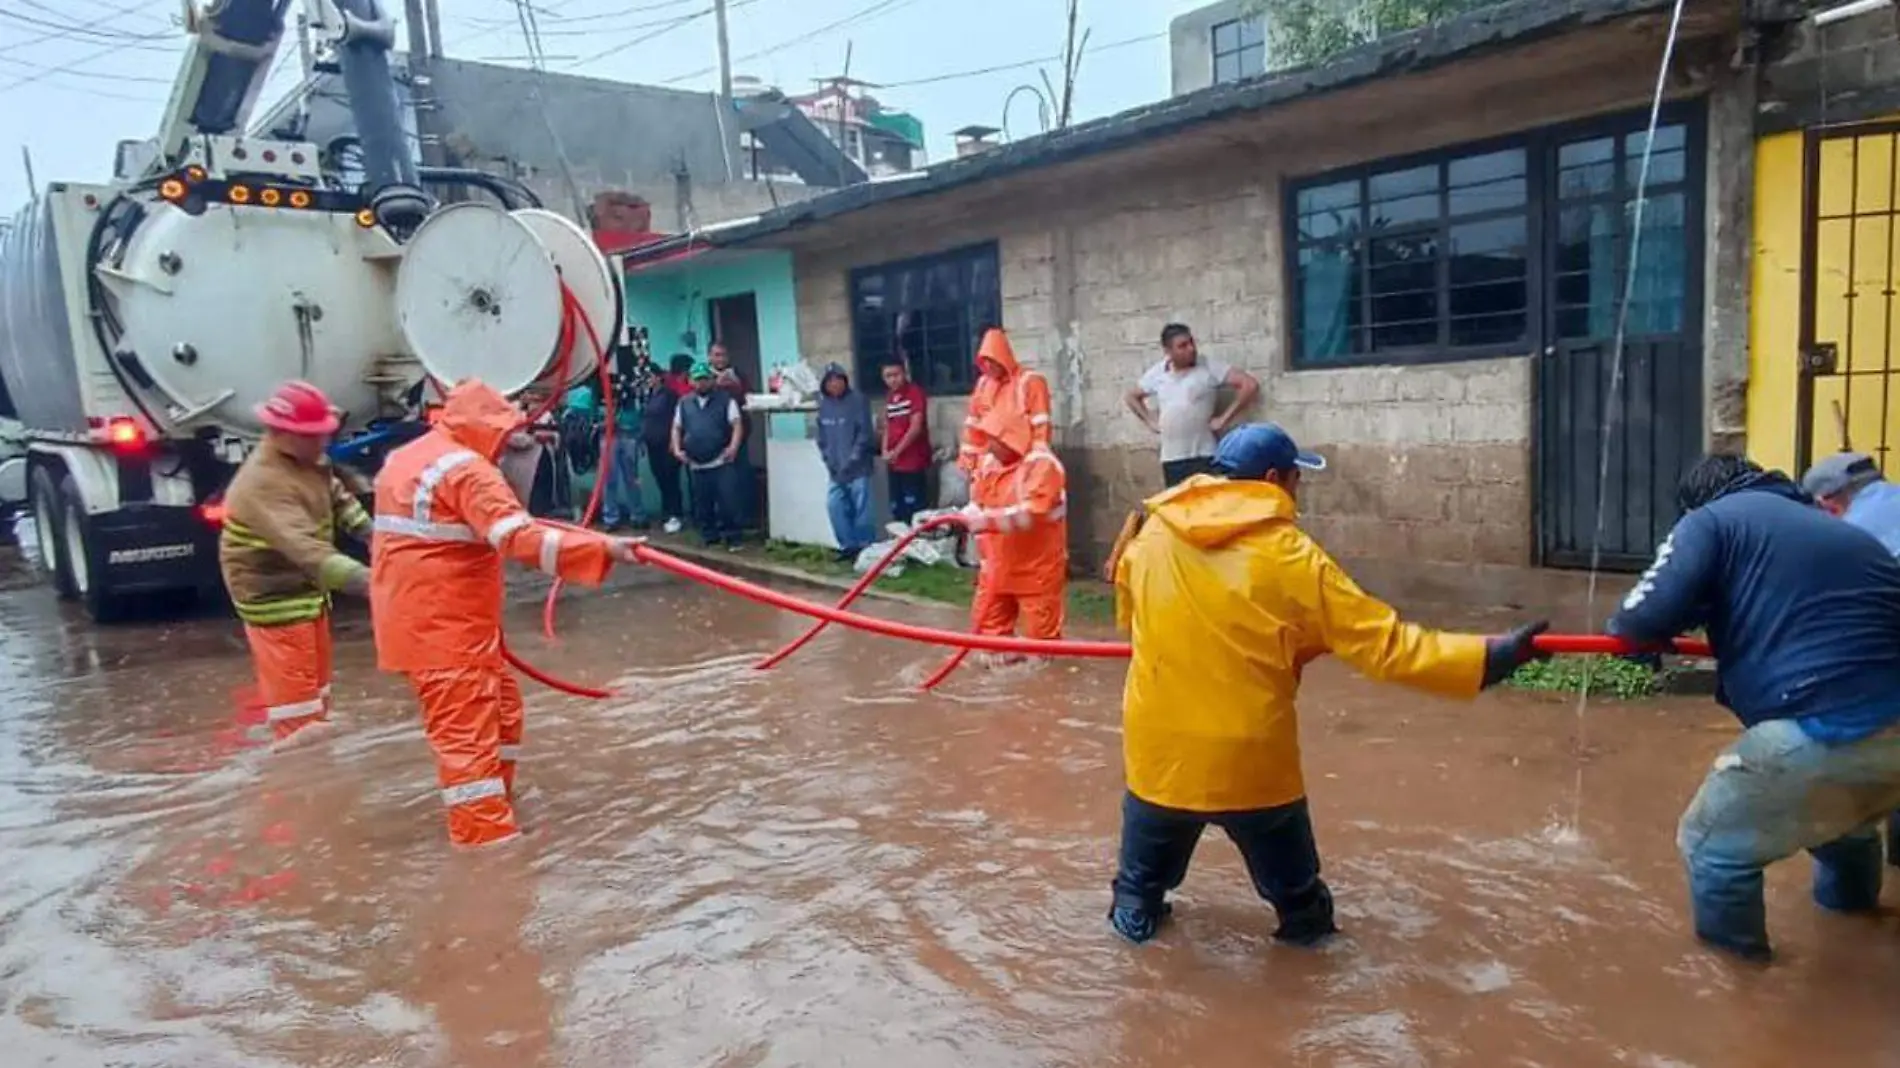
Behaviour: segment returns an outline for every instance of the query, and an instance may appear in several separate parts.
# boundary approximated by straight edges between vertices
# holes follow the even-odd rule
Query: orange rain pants
[[[503,562],[510,559],[566,581],[598,586],[622,551],[614,538],[546,524],[531,517],[492,461],[522,420],[522,412],[494,389],[470,379],[451,388],[438,421],[428,433],[390,453],[377,478],[372,557],[371,600],[379,667],[406,676],[420,699],[453,845],[482,846],[519,833],[510,799],[515,752],[522,730],[522,697],[502,654]]]
[[[512,803],[516,771],[524,729],[524,707],[520,689],[510,670],[481,666],[411,672],[408,677],[420,701],[426,734],[436,757],[438,782],[445,805],[450,841],[465,845],[492,844],[519,834]]]
[[[1063,592],[1028,595],[997,593],[979,587],[972,605],[972,631],[977,634],[1002,636],[1016,633],[1020,621],[1020,637],[1053,640],[1061,637],[1065,621],[1066,600]]]
[[[245,630],[268,723],[273,739],[281,740],[314,723],[327,722],[331,708],[332,648],[328,613],[313,620],[266,626],[245,624]]]

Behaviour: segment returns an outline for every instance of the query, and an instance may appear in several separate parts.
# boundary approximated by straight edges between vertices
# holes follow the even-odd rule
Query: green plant
[[[1413,29],[1492,5],[1500,0],[1253,0],[1244,7],[1245,15],[1264,17],[1272,55],[1282,64],[1295,66],[1320,63],[1339,53],[1370,42],[1382,36]]]
[[[1625,700],[1632,700],[1652,696],[1660,690],[1661,676],[1646,666],[1615,657],[1595,656],[1591,657],[1561,657],[1525,665],[1507,680],[1507,685],[1524,690],[1552,692],[1576,692],[1584,686],[1587,674],[1591,696]]]

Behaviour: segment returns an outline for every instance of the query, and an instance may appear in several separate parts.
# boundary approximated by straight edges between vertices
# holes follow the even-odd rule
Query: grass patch
[[[975,572],[951,565],[928,567],[906,561],[902,574],[880,578],[875,589],[955,605],[967,605],[973,600]],[[763,552],[769,561],[819,576],[847,580],[857,577],[851,564],[837,561],[834,551],[821,547],[774,540],[766,543]],[[1105,586],[1085,580],[1071,580],[1066,590],[1070,619],[1094,623],[1112,622],[1114,614],[1113,592]]]
[[[1524,690],[1554,692],[1575,692],[1582,688],[1588,671],[1592,696],[1632,701],[1661,693],[1661,675],[1647,667],[1618,657],[1602,656],[1583,657],[1565,656],[1524,665],[1507,680],[1507,685]]]

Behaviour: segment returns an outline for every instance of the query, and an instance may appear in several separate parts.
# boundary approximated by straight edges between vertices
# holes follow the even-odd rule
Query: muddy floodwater
[[[1302,698],[1306,761],[1321,848],[1347,934],[1319,953],[1277,947],[1230,844],[1210,835],[1180,898],[1176,925],[1141,950],[1117,942],[1104,924],[1119,801],[1118,665],[1073,663],[960,674],[935,697],[912,692],[938,654],[864,636],[830,635],[770,674],[748,666],[803,624],[712,592],[657,581],[564,602],[560,644],[535,638],[536,604],[515,607],[517,646],[552,670],[621,686],[630,696],[597,704],[530,689],[523,817],[533,833],[518,845],[467,855],[446,847],[430,759],[406,692],[375,672],[363,619],[340,622],[336,731],[285,751],[250,745],[231,696],[248,671],[236,625],[214,617],[95,630],[35,587],[0,595],[0,1066],[691,1068],[818,1066],[1636,1066],[1900,1065],[1900,923],[1817,914],[1805,901],[1805,862],[1771,872],[1771,920],[1784,960],[1765,970],[1727,964],[1692,945],[1672,841],[1676,815],[1734,724],[1700,699],[1589,708],[1581,750],[1574,703],[1507,693],[1462,706],[1376,687],[1329,663],[1312,671]],[[1561,833],[1584,766],[1580,839]]]

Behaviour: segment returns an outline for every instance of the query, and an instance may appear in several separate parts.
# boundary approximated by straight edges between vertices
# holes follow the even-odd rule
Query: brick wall
[[[1420,563],[1526,565],[1532,560],[1530,365],[1523,356],[1427,366],[1297,371],[1287,369],[1281,206],[1282,178],[1643,105],[1653,61],[1640,35],[1620,31],[1594,51],[1573,41],[1336,95],[1206,133],[1177,135],[1147,147],[936,196],[895,202],[813,227],[794,240],[801,344],[807,359],[849,352],[851,334],[845,277],[850,268],[991,239],[999,243],[1004,320],[1024,361],[1047,374],[1057,392],[1059,439],[1070,474],[1073,540],[1084,563],[1098,559],[1129,509],[1160,486],[1154,439],[1123,408],[1123,393],[1159,355],[1158,333],[1166,321],[1190,323],[1206,353],[1252,372],[1263,384],[1255,417],[1281,421],[1306,445],[1328,454],[1332,468],[1306,483],[1306,526],[1338,555]],[[962,421],[956,401],[940,401],[933,425],[950,429]],[[1617,50],[1632,48],[1647,57],[1641,65]]]

